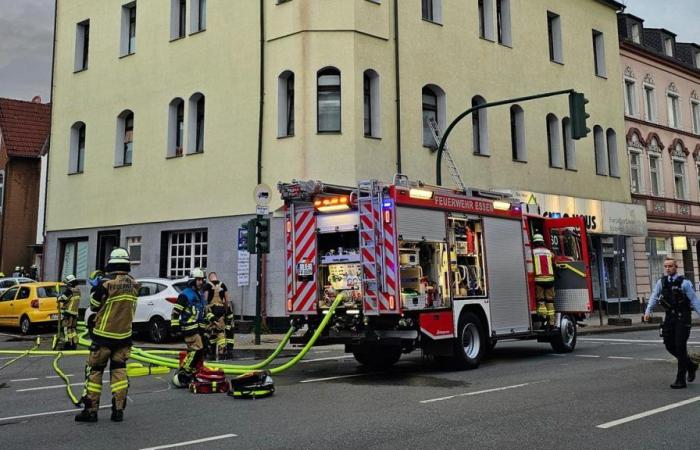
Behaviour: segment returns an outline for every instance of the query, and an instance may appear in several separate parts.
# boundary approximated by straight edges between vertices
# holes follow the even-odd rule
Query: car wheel
[[[164,320],[158,317],[154,317],[149,321],[148,330],[149,338],[152,342],[157,343],[163,343],[167,341],[168,335],[168,328]]]
[[[20,330],[23,335],[27,335],[31,332],[33,327],[32,326],[30,319],[26,316],[22,316],[21,320],[20,321]]]

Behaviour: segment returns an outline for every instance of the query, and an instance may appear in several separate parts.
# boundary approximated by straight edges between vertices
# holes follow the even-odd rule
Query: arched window
[[[185,104],[183,98],[177,98],[172,100],[169,106],[169,117],[168,140],[167,156],[170,157],[183,156],[184,138],[184,133],[185,129],[184,124],[184,116]]]
[[[381,136],[380,105],[381,107],[380,96],[379,74],[370,68],[363,73],[363,95],[364,117],[364,136],[377,138]]]
[[[571,170],[576,170],[576,154],[575,141],[572,137],[571,121],[569,117],[565,117],[562,121],[562,126],[564,149],[564,165],[566,169]]]
[[[429,126],[429,121],[433,119],[442,133],[444,131],[446,116],[446,107],[445,92],[438,85],[429,84],[422,87],[422,116],[423,144],[425,147],[436,148],[437,146],[431,130]]]
[[[82,122],[77,122],[71,127],[69,159],[69,174],[76,174],[83,173],[84,169],[85,146],[86,138],[86,125]]]
[[[204,151],[205,139],[205,96],[200,93],[196,93],[191,96],[189,102],[188,137],[188,154],[203,153]]]
[[[559,120],[556,115],[549,113],[546,118],[547,132],[548,143],[549,165],[553,168],[563,168],[562,162],[561,140]]]
[[[117,126],[117,142],[115,152],[115,165],[118,167],[131,165],[133,160],[134,128],[134,115],[132,111],[127,110],[118,115]]]
[[[293,136],[295,132],[295,117],[294,113],[295,105],[295,77],[293,72],[289,71],[284,71],[278,78],[278,137],[282,137]]]
[[[613,177],[620,177],[619,168],[618,152],[617,139],[616,132],[612,129],[608,129],[606,133],[607,144],[608,158],[609,175]]]
[[[319,133],[328,132],[341,132],[341,75],[339,70],[332,67],[320,70],[317,74],[317,130]]]
[[[608,175],[606,147],[605,136],[602,127],[596,125],[593,130],[594,136],[594,148],[596,167],[596,174],[599,175],[606,176]]]
[[[519,105],[513,105],[510,109],[511,142],[512,148],[512,157],[514,161],[526,162],[527,158],[525,140],[525,134],[524,111]]]
[[[490,155],[488,133],[488,117],[486,108],[472,113],[472,119],[473,139],[474,153],[478,155]],[[486,100],[482,97],[477,95],[472,98],[472,107],[478,106],[486,103]]]

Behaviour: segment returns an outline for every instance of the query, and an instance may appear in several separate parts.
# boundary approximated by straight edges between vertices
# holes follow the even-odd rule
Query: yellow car
[[[65,285],[54,282],[35,282],[12,287],[0,296],[0,326],[13,327],[19,327],[22,334],[29,334],[35,325],[56,324],[58,319],[57,298]]]

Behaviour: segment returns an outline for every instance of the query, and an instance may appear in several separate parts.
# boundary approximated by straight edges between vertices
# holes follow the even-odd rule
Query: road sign
[[[269,205],[271,197],[271,190],[269,186],[265,184],[260,184],[255,187],[254,193],[254,199],[257,206],[263,206],[267,207]]]
[[[256,209],[256,214],[259,215],[267,215],[269,212],[269,207],[267,206],[257,206]]]

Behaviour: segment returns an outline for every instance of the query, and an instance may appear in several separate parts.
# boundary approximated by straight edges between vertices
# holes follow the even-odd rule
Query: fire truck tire
[[[385,369],[389,368],[398,362],[402,354],[401,347],[363,346],[353,351],[353,354],[357,362],[364,366],[373,369]]]
[[[476,315],[470,312],[463,312],[459,322],[458,337],[454,344],[453,363],[456,369],[465,370],[477,369],[487,349],[487,341],[482,323]]]
[[[558,353],[569,353],[574,351],[577,341],[577,328],[575,319],[568,315],[563,315],[561,319],[559,332],[552,336],[550,343],[554,351]]]

